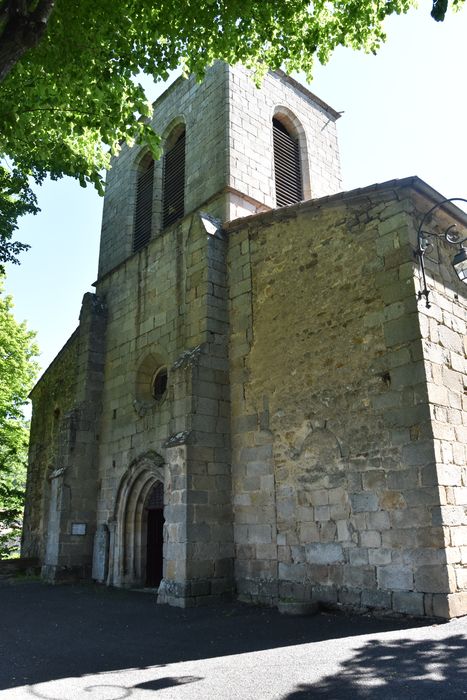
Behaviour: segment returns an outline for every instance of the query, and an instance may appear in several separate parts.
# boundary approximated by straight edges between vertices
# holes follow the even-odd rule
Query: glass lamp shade
[[[465,248],[461,248],[455,255],[452,263],[458,277],[463,283],[467,284],[467,251]]]

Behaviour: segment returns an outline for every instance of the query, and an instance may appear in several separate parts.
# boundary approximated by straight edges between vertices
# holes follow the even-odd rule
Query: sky
[[[376,56],[339,48],[326,66],[316,66],[310,90],[343,114],[338,123],[338,129],[343,175],[343,189],[347,190],[397,178],[418,175],[446,197],[467,197],[467,135],[466,124],[467,102],[466,84],[467,68],[467,7],[459,13],[448,15],[444,23],[435,23],[430,16],[431,0],[421,0],[419,9],[406,16],[392,17],[386,22],[387,42]],[[67,178],[57,182],[47,182],[37,191],[41,213],[21,219],[16,238],[31,245],[31,249],[21,256],[21,266],[7,266],[6,291],[13,296],[17,321],[26,320],[29,328],[37,332],[37,341],[41,350],[40,365],[45,369],[77,326],[82,297],[96,279],[98,252],[103,200],[90,188],[82,189],[76,181]],[[147,79],[148,97],[153,101],[164,88],[152,85]]]

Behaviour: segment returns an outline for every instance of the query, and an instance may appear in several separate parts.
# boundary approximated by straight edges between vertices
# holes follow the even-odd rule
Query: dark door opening
[[[151,494],[147,508],[147,541],[146,564],[146,586],[151,587],[158,587],[162,579],[163,573],[163,528],[164,524],[163,503],[163,485],[159,482],[154,488]]]

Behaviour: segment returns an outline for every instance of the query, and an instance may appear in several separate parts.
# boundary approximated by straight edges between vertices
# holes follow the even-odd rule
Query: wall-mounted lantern
[[[460,281],[467,285],[467,250],[462,245],[467,242],[467,236],[463,238],[456,229],[456,224],[451,225],[442,233],[436,233],[424,230],[425,223],[430,215],[437,209],[448,203],[457,202],[462,202],[467,203],[467,199],[461,198],[445,199],[435,205],[424,214],[417,232],[417,248],[414,252],[418,259],[421,271],[423,287],[418,293],[418,300],[425,298],[426,307],[430,309],[429,294],[429,290],[427,286],[425,267],[425,257],[430,260],[429,255],[439,243],[440,239],[448,243],[448,244],[459,248],[458,252],[453,256],[452,264],[457,275]]]

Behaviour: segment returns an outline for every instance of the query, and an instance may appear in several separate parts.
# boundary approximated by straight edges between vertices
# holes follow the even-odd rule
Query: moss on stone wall
[[[76,392],[77,358],[79,335],[76,330],[58,355],[42,376],[31,393],[33,408],[33,415],[31,423],[30,448],[22,552],[24,556],[43,556],[45,546],[51,473],[60,466],[58,462],[60,427],[61,422],[74,405]]]

